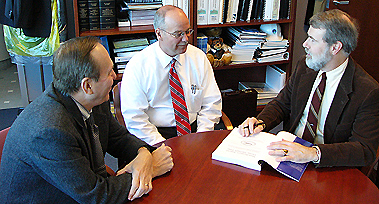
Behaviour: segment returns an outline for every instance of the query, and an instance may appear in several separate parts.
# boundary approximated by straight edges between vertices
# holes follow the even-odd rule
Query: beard
[[[306,56],[306,65],[310,68],[316,71],[318,71],[326,65],[332,58],[332,54],[330,54],[329,49],[325,49],[324,53],[319,54],[321,55],[315,55],[308,52],[310,51],[306,48],[305,47],[305,52],[310,55]]]

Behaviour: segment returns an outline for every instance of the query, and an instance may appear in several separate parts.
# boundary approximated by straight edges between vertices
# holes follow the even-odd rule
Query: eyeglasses
[[[189,29],[185,31],[176,31],[172,33],[169,32],[165,30],[160,28],[160,30],[161,30],[167,33],[173,37],[177,39],[184,36],[185,34],[187,37],[192,35],[194,31],[193,29]]]

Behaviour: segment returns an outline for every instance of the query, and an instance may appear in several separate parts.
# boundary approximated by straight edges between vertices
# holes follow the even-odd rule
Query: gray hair
[[[310,19],[309,23],[313,28],[320,29],[325,29],[326,31],[325,35],[324,35],[323,39],[329,46],[339,41],[343,44],[342,50],[348,55],[355,49],[357,45],[359,32],[359,28],[358,24],[356,20],[346,13],[342,11],[337,9],[333,9],[325,12],[321,12],[316,14]]]
[[[93,79],[97,82],[100,76],[100,71],[90,53],[96,46],[100,41],[98,38],[89,36],[91,37],[84,37],[74,38],[69,40],[62,44],[54,54],[53,59],[53,83],[55,88],[64,94],[71,94],[78,91],[80,88],[82,79],[86,77]]]

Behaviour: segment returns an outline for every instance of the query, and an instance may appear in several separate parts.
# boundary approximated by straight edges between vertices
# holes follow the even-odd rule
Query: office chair
[[[9,127],[5,129],[0,131],[0,163],[1,161],[2,153],[6,137],[10,128],[11,127]],[[106,170],[109,175],[113,176],[117,175],[116,174],[111,168],[106,165]],[[1,162],[0,164],[1,166]]]
[[[113,88],[112,92],[113,94],[113,101],[115,114],[116,118],[121,125],[125,126],[124,118],[123,118],[121,110],[120,97],[120,90],[121,82],[118,82]],[[221,119],[225,126],[227,130],[232,130],[233,128],[233,126],[230,120],[227,115],[223,112],[222,111],[222,115]]]
[[[0,131],[0,166],[1,164],[1,160],[3,147],[5,142],[6,137],[10,128],[10,127],[7,128]]]

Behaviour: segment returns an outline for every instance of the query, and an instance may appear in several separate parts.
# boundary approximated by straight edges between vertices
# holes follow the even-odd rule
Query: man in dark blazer
[[[268,104],[256,118],[249,118],[239,126],[240,133],[245,136],[249,134],[271,129],[284,120],[284,130],[288,131],[302,137],[308,125],[307,121],[313,95],[321,80],[323,73],[326,73],[326,84],[319,112],[317,114],[318,120],[316,132],[313,137],[315,146],[307,147],[292,142],[284,141],[272,143],[268,148],[271,155],[278,156],[277,161],[291,161],[302,163],[313,161],[317,167],[338,166],[364,166],[369,165],[374,161],[379,141],[379,84],[361,68],[349,55],[356,47],[358,36],[358,28],[355,20],[345,13],[339,10],[331,10],[315,14],[310,21],[310,27],[307,40],[303,44],[307,55],[299,61],[287,84],[274,100]]]
[[[113,69],[113,64],[106,50],[95,37],[85,37],[70,40],[63,44],[54,55],[54,61],[53,65],[54,79],[52,85],[37,99],[27,106],[11,127],[4,146],[0,170],[0,203],[122,203],[142,196],[152,190],[152,178],[163,174],[172,169],[173,165],[169,146],[163,145],[156,149],[132,135],[122,126],[118,123],[110,112],[109,95],[115,76]],[[105,152],[128,163],[124,168],[118,171],[117,176],[108,176],[105,171],[104,158]],[[90,118],[94,117],[94,125]]]

